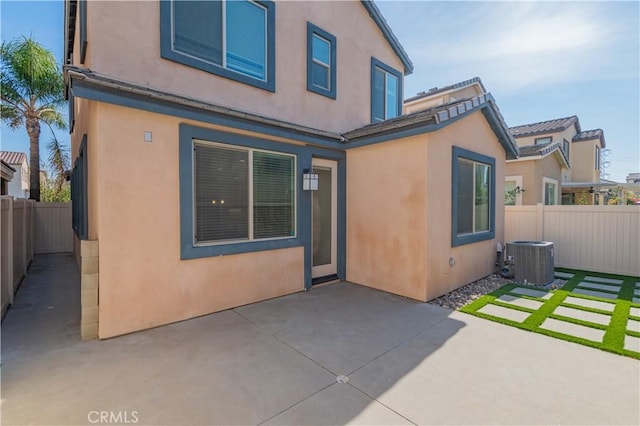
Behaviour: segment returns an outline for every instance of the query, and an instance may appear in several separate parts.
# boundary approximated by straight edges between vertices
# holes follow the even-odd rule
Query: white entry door
[[[332,276],[337,273],[337,161],[314,158],[312,162],[313,172],[318,174],[318,190],[312,192],[312,278]]]

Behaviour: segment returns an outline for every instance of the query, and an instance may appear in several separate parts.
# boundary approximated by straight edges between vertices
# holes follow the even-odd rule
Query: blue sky
[[[578,115],[583,130],[603,128],[610,153],[606,160],[611,164],[606,170],[611,180],[622,181],[628,173],[640,171],[640,5],[638,1],[620,2],[486,2],[377,1],[378,6],[414,63],[415,71],[405,80],[405,98],[433,87],[440,87],[478,76],[496,99],[508,125],[512,126],[574,115]],[[1,0],[0,5],[2,41],[30,34],[63,61],[63,1],[21,1]],[[23,129],[13,132],[2,125],[2,149],[28,152],[28,139]],[[69,136],[64,132],[57,132],[59,140],[69,142]],[[40,141],[47,142],[51,137],[44,131]]]

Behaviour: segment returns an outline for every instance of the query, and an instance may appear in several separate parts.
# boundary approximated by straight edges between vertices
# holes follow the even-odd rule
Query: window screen
[[[194,161],[195,243],[295,237],[295,159],[293,155],[231,147],[203,142],[194,143]]]

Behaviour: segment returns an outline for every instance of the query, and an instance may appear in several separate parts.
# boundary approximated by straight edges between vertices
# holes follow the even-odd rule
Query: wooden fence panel
[[[506,208],[505,223],[506,242],[517,240],[540,240],[554,242],[556,266],[593,271],[640,276],[640,208],[635,206],[511,206]]]
[[[71,203],[37,203],[35,210],[35,253],[38,254],[64,252],[73,252],[73,236],[71,210]]]

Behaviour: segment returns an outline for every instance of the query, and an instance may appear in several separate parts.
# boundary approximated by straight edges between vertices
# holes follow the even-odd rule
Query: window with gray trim
[[[203,141],[193,141],[194,203],[194,245],[295,237],[295,227],[296,185],[295,180],[296,160],[294,155],[233,146]]]
[[[372,57],[371,64],[371,121],[374,122],[382,121],[396,117],[402,114],[402,74],[396,70],[376,59]]]
[[[601,166],[601,148],[598,146],[596,146],[595,149],[595,170],[600,170]]]
[[[548,136],[550,137],[545,137],[535,138],[534,143],[536,145],[541,145],[548,144],[552,142],[552,137]]]
[[[271,1],[236,0],[232,1],[197,1],[163,0],[161,4],[161,57],[225,77],[271,91],[275,91],[275,28],[275,4]]]
[[[308,22],[307,25],[307,90],[335,99],[336,99],[336,38],[331,34]]]
[[[495,234],[495,159],[490,157],[457,147],[453,147],[452,182],[452,247],[493,238]]]

